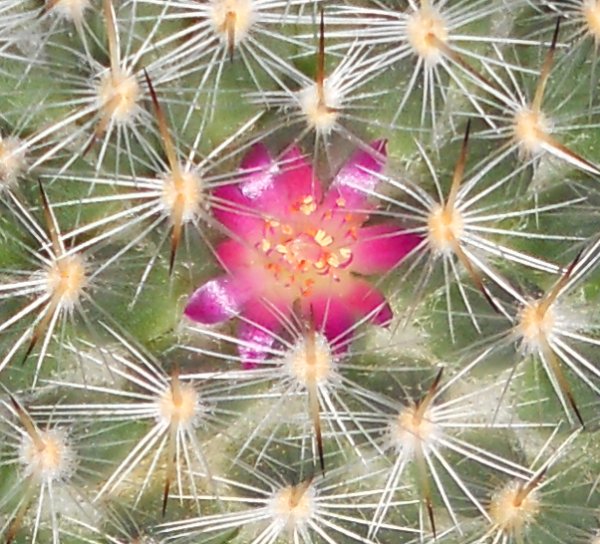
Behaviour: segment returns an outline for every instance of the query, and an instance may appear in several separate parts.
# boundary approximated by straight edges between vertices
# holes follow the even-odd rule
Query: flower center
[[[211,11],[210,15],[214,32],[226,42],[236,46],[246,37],[254,21],[255,16],[253,2],[252,0],[212,0],[211,5]]]
[[[198,174],[193,171],[188,172],[183,172],[177,176],[170,175],[166,176],[163,183],[162,196],[162,202],[165,209],[173,219],[180,217],[183,222],[188,222],[195,218],[198,212],[202,199],[202,183]]]
[[[288,486],[277,491],[272,498],[270,506],[272,518],[282,526],[290,530],[298,529],[311,519],[314,512],[314,490],[308,481],[294,486]]]
[[[46,273],[47,289],[50,295],[57,298],[66,308],[72,308],[77,302],[85,286],[86,280],[85,268],[83,260],[80,255],[71,255],[56,260],[48,269]]]
[[[18,150],[22,142],[18,139],[13,137],[8,137],[0,142],[0,190],[4,187],[9,186],[15,183],[19,174],[22,172],[25,166],[25,150]]]
[[[596,0],[584,0],[581,8],[588,28],[589,33],[593,36],[596,41],[600,40],[600,3]]]
[[[526,153],[531,154],[538,151],[541,137],[548,132],[548,125],[544,116],[541,112],[537,112],[527,109],[523,109],[515,114],[513,128],[515,138],[517,142]]]
[[[291,208],[289,216],[284,220],[266,220],[263,238],[257,247],[265,257],[265,267],[274,277],[278,284],[287,287],[298,287],[302,296],[309,296],[312,292],[315,284],[326,278],[338,282],[343,269],[349,265],[352,259],[352,245],[356,240],[357,222],[350,213],[333,213],[341,211],[345,203],[339,198],[334,209],[324,211],[320,210],[312,196],[307,196]]]
[[[140,92],[139,85],[135,76],[120,71],[115,74],[110,69],[102,77],[98,89],[98,101],[101,112],[114,121],[121,124],[129,122],[134,118],[138,111],[138,101],[140,97]]]
[[[70,473],[73,468],[74,460],[74,454],[67,442],[66,436],[60,431],[55,429],[48,431],[38,431],[35,441],[28,435],[24,435],[20,448],[20,453],[19,457],[20,461],[25,467],[28,474],[40,479],[54,480],[65,477]]]
[[[494,496],[491,502],[489,510],[490,516],[495,525],[507,534],[514,535],[520,534],[530,523],[534,521],[540,509],[540,502],[535,490],[524,492],[522,483],[517,482],[512,482]]]
[[[448,38],[448,33],[446,21],[437,10],[430,8],[422,8],[410,16],[407,25],[407,33],[409,43],[416,54],[430,64],[435,64],[441,60],[442,52],[439,47],[440,43],[446,43]]]
[[[428,219],[428,240],[432,247],[439,251],[448,253],[454,251],[454,245],[462,236],[464,232],[464,222],[461,212],[455,208],[448,208],[444,206],[437,206],[431,213]]]

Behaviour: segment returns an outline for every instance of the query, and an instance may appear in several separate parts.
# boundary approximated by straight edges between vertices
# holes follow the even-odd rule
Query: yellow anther
[[[316,210],[317,206],[315,202],[313,197],[309,195],[304,198],[301,203],[299,207],[300,211],[306,215],[310,215]]]
[[[316,243],[320,245],[322,247],[326,247],[332,244],[333,242],[333,237],[330,235],[325,231],[321,229],[320,228],[314,236],[314,239]]]
[[[344,247],[345,248],[341,248],[338,252],[341,257],[346,261],[350,259],[352,255],[352,253],[351,249]]]
[[[332,254],[328,256],[327,263],[331,266],[335,268],[339,267],[341,263],[338,255],[336,254]]]

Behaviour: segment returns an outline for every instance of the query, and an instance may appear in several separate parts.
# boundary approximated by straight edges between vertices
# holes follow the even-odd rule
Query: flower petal
[[[264,220],[260,213],[260,210],[254,209],[252,201],[245,197],[237,186],[233,184],[229,184],[216,188],[213,192],[214,201],[212,207],[213,216],[224,226],[233,233],[245,239],[255,240],[259,237],[264,225]]]
[[[229,273],[235,275],[235,272],[239,270],[245,269],[252,264],[253,254],[252,256],[253,249],[235,240],[229,239],[219,243],[215,250],[218,259],[222,267]]]
[[[275,340],[274,335],[269,332],[249,323],[241,323],[238,329],[238,335],[239,339],[242,343],[237,347],[242,360],[242,367],[245,369],[252,369],[257,367],[268,358]]]
[[[393,313],[383,294],[377,288],[366,281],[355,279],[352,283],[352,287],[344,299],[346,303],[352,311],[355,321],[358,321],[366,316],[370,316],[368,322],[378,325],[386,326],[393,317]]]
[[[380,274],[389,271],[423,240],[420,236],[413,234],[405,234],[403,230],[393,225],[384,224],[360,228],[357,233],[358,239],[352,247],[353,257],[351,265],[352,271],[365,275]]]
[[[277,189],[285,193],[287,204],[292,205],[299,203],[303,199],[307,197],[312,196],[315,202],[319,203],[322,197],[322,190],[321,183],[316,176],[311,165],[307,162],[298,148],[293,146],[283,154],[279,162],[279,167],[280,171],[275,180]]]
[[[336,295],[328,294],[314,296],[303,302],[303,311],[307,317],[312,315],[316,329],[321,331],[330,342],[335,342],[335,344],[343,343],[353,335],[351,329],[355,321],[355,319],[345,300]]]
[[[263,195],[270,192],[272,188],[275,175],[278,169],[269,152],[265,145],[261,143],[256,143],[243,158],[240,165],[240,173],[243,177],[239,185],[240,191],[248,200],[253,201],[260,200]]]
[[[391,320],[393,316],[391,308],[381,292],[366,281],[362,280],[349,278],[347,286],[342,295],[329,293],[319,294],[303,301],[303,312],[308,318],[311,314],[317,328],[326,336],[328,340],[335,343],[334,350],[337,354],[343,353],[349,346],[349,342],[354,333],[354,324],[369,315],[368,322],[378,325],[386,326]]]
[[[297,205],[310,195],[317,204],[321,198],[321,184],[314,176],[313,170],[297,147],[293,147],[284,153],[278,162],[274,162],[265,146],[257,143],[245,156],[240,167],[241,182],[234,184],[230,184],[219,187],[212,194],[221,201],[215,207],[214,215],[223,224],[238,235],[247,237],[247,232],[255,233],[258,226],[264,226],[263,218],[271,216],[281,220],[290,213],[290,206]]]
[[[238,330],[239,339],[244,343],[239,346],[238,351],[242,359],[243,368],[250,369],[256,367],[272,354],[272,347],[283,326],[283,321],[288,315],[284,304],[274,304],[268,303],[261,299],[252,299],[247,303],[241,316],[243,320]]]
[[[285,195],[280,195],[274,182],[278,171],[278,166],[273,160],[267,148],[261,143],[257,143],[248,152],[242,160],[239,170],[240,182],[227,184],[214,189],[213,196],[219,201],[214,208],[214,215],[221,223],[240,236],[247,237],[249,232],[253,233],[264,225],[264,217],[271,214],[274,209],[278,211],[281,207],[278,201],[285,201]]]
[[[248,290],[243,288],[239,282],[228,276],[223,276],[207,282],[195,291],[190,297],[185,308],[184,313],[187,317],[195,321],[205,324],[213,324],[225,321],[238,314],[241,310],[249,295]]]
[[[369,195],[374,190],[379,181],[375,174],[380,173],[385,165],[385,158],[387,154],[387,140],[376,140],[370,144],[373,152],[362,149],[355,152],[340,170],[333,181],[330,190],[336,199],[342,197],[347,208],[353,209],[366,207]]]

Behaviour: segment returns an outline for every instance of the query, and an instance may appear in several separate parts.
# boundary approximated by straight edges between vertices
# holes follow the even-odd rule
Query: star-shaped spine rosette
[[[255,145],[241,162],[242,181],[235,185],[227,184],[216,190],[214,215],[219,222],[231,232],[231,238],[217,245],[216,254],[227,273],[207,282],[192,294],[185,310],[186,317],[204,324],[215,324],[239,315],[242,322],[238,335],[254,348],[250,358],[255,362],[257,349],[266,356],[275,334],[280,330],[294,307],[331,341],[347,333],[355,322],[368,315],[373,324],[385,325],[392,319],[392,311],[382,293],[361,276],[372,274],[383,274],[392,268],[420,242],[420,237],[402,232],[398,227],[386,224],[366,225],[372,205],[359,187],[373,190],[386,159],[386,141],[378,140],[371,143],[371,149],[356,151],[339,171],[326,192],[310,166],[296,147],[289,148],[276,162],[262,143]]]

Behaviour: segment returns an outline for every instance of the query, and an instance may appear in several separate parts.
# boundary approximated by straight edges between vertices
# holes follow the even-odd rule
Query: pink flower
[[[185,310],[186,317],[204,324],[220,323],[237,315],[241,318],[239,337],[245,345],[239,349],[245,365],[250,366],[267,356],[269,349],[293,308],[304,318],[313,320],[313,325],[331,341],[339,342],[357,321],[367,316],[372,323],[384,325],[390,321],[392,312],[383,295],[361,276],[386,273],[419,243],[420,238],[387,224],[364,226],[371,208],[367,195],[377,184],[376,173],[382,170],[383,161],[376,158],[385,156],[385,141],[375,141],[371,144],[377,154],[357,151],[341,169],[324,195],[321,184],[296,147],[290,150],[276,163],[264,145],[256,144],[243,159],[241,167],[242,182],[222,186],[214,192],[216,219],[231,232],[231,238],[217,245],[216,253],[227,273],[205,283],[192,294]]]

